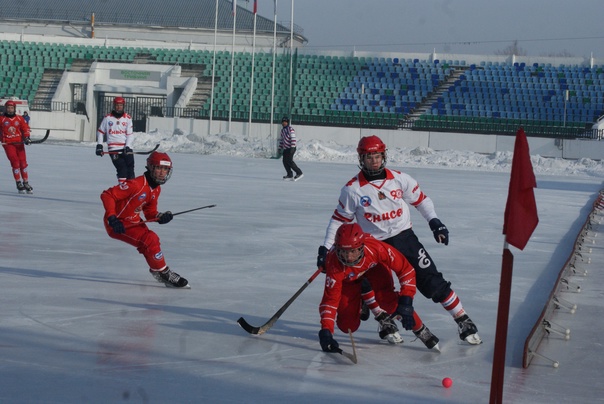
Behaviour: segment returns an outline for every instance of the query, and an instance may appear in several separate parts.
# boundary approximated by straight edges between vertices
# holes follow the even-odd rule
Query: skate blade
[[[477,333],[467,336],[465,339],[466,342],[472,345],[478,345],[482,343],[482,341]]]
[[[394,345],[403,343],[404,341],[400,334],[390,334],[386,336],[386,338],[389,344],[393,344]]]
[[[191,289],[191,288],[190,284],[186,284],[188,285],[182,287],[174,286],[174,285],[162,282],[163,283],[165,287],[173,289]]]

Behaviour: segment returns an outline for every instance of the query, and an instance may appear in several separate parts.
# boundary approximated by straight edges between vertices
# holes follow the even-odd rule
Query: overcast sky
[[[435,49],[441,53],[482,54],[490,55],[507,47],[518,39],[520,47],[530,56],[543,56],[558,55],[564,52],[573,56],[589,57],[591,53],[597,58],[604,58],[604,0],[519,0],[497,1],[471,0],[428,0],[420,1],[398,0],[294,0],[294,23],[303,29],[303,33],[309,40],[308,47],[319,49],[354,49],[362,51],[430,52]],[[289,25],[291,18],[291,0],[278,0],[278,21]],[[258,12],[269,19],[273,17],[273,0],[258,0]],[[246,7],[245,0],[239,0],[239,5]],[[252,7],[253,0],[249,0],[248,10]]]

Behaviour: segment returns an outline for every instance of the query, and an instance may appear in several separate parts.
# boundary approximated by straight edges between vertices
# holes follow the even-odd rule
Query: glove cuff
[[[400,296],[399,299],[399,304],[405,306],[412,306],[413,302],[413,298],[409,296]]]
[[[319,332],[319,337],[322,338],[327,338],[332,337],[332,334],[330,330],[326,329],[321,329]]]
[[[433,231],[438,229],[443,226],[442,222],[437,218],[434,218],[429,221],[429,226]]]

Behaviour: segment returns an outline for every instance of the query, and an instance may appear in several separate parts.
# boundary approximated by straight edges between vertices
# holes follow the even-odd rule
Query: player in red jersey
[[[10,100],[5,103],[5,113],[0,118],[2,141],[5,152],[10,162],[13,174],[19,193],[33,193],[33,189],[29,183],[26,153],[24,145],[29,145],[31,141],[30,138],[30,130],[29,126],[23,117],[16,114],[16,103]]]
[[[413,231],[410,216],[410,206],[415,207],[428,223],[436,241],[448,245],[449,239],[449,230],[438,218],[432,200],[423,193],[416,180],[407,174],[386,168],[387,153],[386,146],[378,136],[368,136],[360,139],[357,149],[361,171],[342,188],[337,206],[328,225],[324,242],[319,248],[317,266],[321,267],[326,253],[332,244],[337,230],[342,224],[356,221],[364,231],[394,247],[403,254],[415,269],[418,289],[424,296],[443,306],[451,315],[457,323],[460,339],[471,344],[480,344],[481,340],[478,335],[476,326],[466,313],[457,294],[452,290],[451,285],[438,270],[433,260]],[[370,283],[365,281],[363,291],[365,302],[370,301],[372,292]],[[368,305],[374,315],[380,308]]]
[[[147,171],[142,175],[106,190],[100,196],[105,209],[104,220],[105,228],[109,236],[132,245],[144,256],[150,268],[150,272],[158,282],[163,283],[168,287],[190,288],[187,280],[169,269],[160,246],[160,240],[156,233],[150,230],[140,217],[141,211],[144,215],[146,220],[156,220],[160,225],[172,221],[173,215],[169,210],[162,213],[158,212],[157,205],[161,190],[161,185],[165,184],[171,175],[173,166],[170,158],[166,153],[154,152],[147,159]]]
[[[113,103],[113,109],[110,114],[106,115],[103,119],[97,131],[97,138],[96,155],[103,156],[103,143],[106,137],[109,152],[113,152],[110,156],[117,173],[118,182],[124,182],[135,177],[134,166],[134,157],[132,153],[133,131],[133,124],[131,116],[124,112],[125,100],[123,97],[115,97]]]
[[[410,330],[430,349],[437,347],[438,340],[424,324],[413,308],[413,298],[416,292],[415,271],[403,255],[390,245],[380,241],[365,233],[357,223],[341,225],[337,231],[333,248],[327,253],[325,261],[325,284],[323,297],[319,308],[321,319],[320,343],[324,352],[338,352],[338,344],[333,337],[335,323],[342,332],[356,331],[360,325],[361,297],[362,279],[368,279],[373,288],[376,300],[381,308],[377,318],[380,323],[380,337],[384,339],[394,333],[387,328],[396,328],[392,317],[398,318],[405,329]],[[396,275],[400,284],[400,292],[395,291],[392,272]],[[395,330],[400,340],[395,342],[403,342]]]

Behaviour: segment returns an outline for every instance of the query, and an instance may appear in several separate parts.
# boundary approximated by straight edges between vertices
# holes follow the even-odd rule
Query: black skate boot
[[[33,194],[33,187],[26,181],[23,182],[23,187],[25,190],[27,194]]]
[[[16,181],[16,185],[17,189],[20,194],[24,194],[26,191],[26,190],[22,182],[20,181]]]
[[[152,271],[150,268],[150,272],[155,279],[159,282],[164,284],[166,287],[181,288],[191,288],[187,280],[175,272],[171,271],[168,266],[164,271]]]
[[[425,325],[421,325],[423,326],[418,330],[413,332],[415,336],[423,342],[428,349],[435,349],[440,352],[440,349],[438,344],[439,340]]]
[[[477,345],[482,342],[477,332],[477,327],[469,317],[465,314],[460,317],[455,319],[458,325],[458,329],[459,335],[461,340],[473,345]]]
[[[361,308],[361,312],[360,317],[361,321],[365,321],[369,319],[371,313],[369,308],[365,302],[363,300]]]
[[[379,322],[378,332],[381,339],[385,339],[391,344],[395,344],[402,343],[403,340],[394,321],[389,314],[384,311],[374,318]]]

